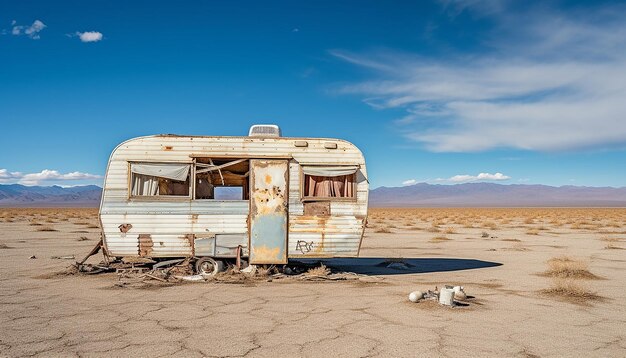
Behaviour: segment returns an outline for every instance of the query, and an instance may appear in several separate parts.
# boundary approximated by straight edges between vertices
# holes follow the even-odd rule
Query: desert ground
[[[210,357],[215,356],[287,357],[304,356],[362,357],[474,357],[540,357],[563,356],[626,357],[626,209],[371,209],[359,259],[323,260],[334,271],[356,272],[358,279],[341,281],[309,281],[293,279],[264,279],[234,283],[211,282],[120,287],[116,273],[93,275],[60,275],[72,261],[65,256],[83,257],[99,239],[96,209],[0,209],[0,356],[16,357],[31,356],[152,356]],[[464,286],[469,299],[452,308],[429,301],[410,303],[407,297],[411,291],[433,289],[447,284]]]

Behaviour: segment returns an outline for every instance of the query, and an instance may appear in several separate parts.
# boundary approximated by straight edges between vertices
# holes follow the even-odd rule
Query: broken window
[[[302,166],[304,184],[303,187],[303,199],[338,198],[355,198],[356,188],[356,172],[359,167],[353,166]]]
[[[139,197],[148,196],[189,196],[190,190],[190,182],[189,178],[190,168],[190,164],[158,163],[131,163],[131,196]]]
[[[248,191],[249,159],[227,159],[205,158],[196,158],[195,199],[232,200],[247,200],[249,197]]]

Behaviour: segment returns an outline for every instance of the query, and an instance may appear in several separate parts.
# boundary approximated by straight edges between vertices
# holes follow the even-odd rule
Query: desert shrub
[[[588,269],[588,264],[584,261],[575,259],[565,256],[551,258],[547,263],[548,265],[548,269],[544,274],[544,275],[557,278],[588,279],[598,279],[599,277],[591,273]]]
[[[575,303],[588,303],[588,301],[596,300],[600,300],[603,298],[596,293],[592,291],[582,283],[573,279],[564,279],[562,278],[553,280],[551,287],[547,289],[542,290],[542,293],[559,298],[574,302]]]

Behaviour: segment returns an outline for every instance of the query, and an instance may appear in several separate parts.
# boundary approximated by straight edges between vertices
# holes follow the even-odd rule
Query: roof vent
[[[276,125],[272,124],[257,124],[251,126],[249,132],[248,136],[253,137],[281,137],[281,132],[280,128]]]

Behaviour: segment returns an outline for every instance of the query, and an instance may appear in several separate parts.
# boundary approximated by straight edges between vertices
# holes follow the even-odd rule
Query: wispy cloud
[[[403,187],[404,186],[407,186],[414,185],[418,183],[418,180],[414,179],[408,179],[410,180],[406,180],[402,182]]]
[[[61,173],[56,170],[45,169],[38,173],[33,173],[11,172],[6,169],[0,169],[0,183],[16,183],[26,185],[39,185],[48,182],[58,182],[71,181],[90,180],[99,179],[103,176],[80,172],[77,171],[68,173]]]
[[[586,14],[566,14],[540,10],[514,16],[502,9],[491,6],[485,16],[492,16],[496,26],[486,40],[489,49],[444,60],[389,52],[358,54],[335,50],[330,54],[352,64],[371,69],[374,80],[342,86],[339,93],[363,95],[365,103],[378,109],[403,108],[408,113],[395,124],[408,139],[421,143],[429,150],[440,152],[466,152],[505,148],[542,151],[552,151],[588,148],[607,148],[626,145],[626,122],[622,119],[626,111],[626,20],[622,15],[626,7],[586,10]],[[461,11],[479,5],[474,1],[451,1],[449,5]]]
[[[434,181],[440,182],[459,183],[469,182],[484,181],[505,181],[511,179],[511,177],[498,172],[493,174],[489,173],[480,173],[477,175],[470,175],[466,174],[456,175],[445,179],[439,178]]]
[[[14,19],[12,23],[11,33],[17,36],[24,35],[32,39],[40,39],[40,32],[47,27],[43,22],[39,20],[35,20],[30,26],[18,25]]]

